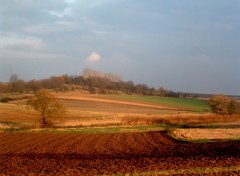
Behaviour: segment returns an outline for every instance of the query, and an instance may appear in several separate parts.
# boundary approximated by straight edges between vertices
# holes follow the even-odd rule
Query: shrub
[[[209,99],[209,102],[208,102],[211,108],[212,112],[219,114],[234,114],[239,113],[239,104],[235,98],[231,98],[224,95],[214,95],[213,97]]]
[[[1,99],[1,103],[9,103],[7,102],[12,101],[12,99],[8,97],[5,97]]]

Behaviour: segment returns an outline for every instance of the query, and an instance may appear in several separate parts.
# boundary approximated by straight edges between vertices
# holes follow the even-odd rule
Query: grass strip
[[[114,133],[135,132],[155,131],[161,131],[165,130],[164,126],[158,125],[144,125],[142,126],[134,126],[116,127],[88,127],[70,128],[54,128],[36,129],[22,129],[18,128],[14,129],[13,128],[5,129],[4,132],[27,132],[46,133],[71,133],[90,134],[95,134]]]
[[[168,170],[150,171],[138,173],[127,173],[121,174],[123,173],[112,174],[115,176],[135,176],[143,176],[160,175],[178,175],[185,174],[189,175],[198,174],[196,175],[203,174],[221,174],[225,175],[227,173],[236,172],[240,172],[240,166],[228,166],[226,167],[211,167],[213,168],[205,167],[199,167],[187,169]]]

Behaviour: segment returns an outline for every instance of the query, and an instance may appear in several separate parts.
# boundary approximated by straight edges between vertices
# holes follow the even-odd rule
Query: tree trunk
[[[45,116],[43,116],[42,121],[43,125],[42,123],[43,127],[44,127],[48,126],[47,125]]]

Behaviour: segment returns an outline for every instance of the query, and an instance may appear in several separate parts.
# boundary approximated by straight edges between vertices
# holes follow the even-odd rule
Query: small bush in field
[[[7,102],[12,101],[12,99],[8,97],[5,97],[0,100],[2,104],[3,103],[9,103]]]
[[[236,99],[228,97],[224,95],[214,95],[213,97],[209,99],[209,102],[208,102],[211,108],[212,112],[219,114],[235,114],[239,113],[239,104]]]

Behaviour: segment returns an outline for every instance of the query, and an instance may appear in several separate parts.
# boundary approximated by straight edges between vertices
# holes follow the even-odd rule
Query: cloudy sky
[[[132,80],[136,83],[144,83],[157,88],[161,86],[175,91],[209,93],[240,94],[240,0],[235,0],[0,0],[0,81],[4,82],[9,80],[11,74],[18,74],[20,78],[25,80],[46,78],[53,75],[72,74],[81,75],[84,68],[90,68],[105,72],[111,72],[122,76],[125,81]]]

